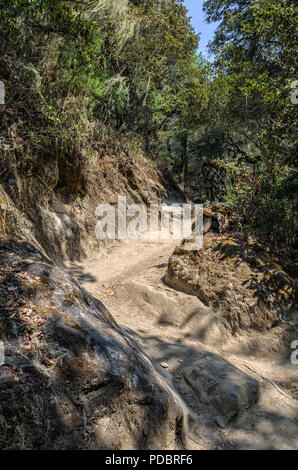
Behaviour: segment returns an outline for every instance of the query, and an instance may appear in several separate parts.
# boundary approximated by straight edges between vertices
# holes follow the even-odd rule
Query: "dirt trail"
[[[163,284],[162,280],[166,270],[169,257],[178,243],[172,240],[164,240],[154,241],[139,240],[119,243],[105,256],[70,265],[68,269],[88,291],[103,302],[119,324],[128,331],[179,395],[187,406],[194,412],[191,422],[190,449],[298,449],[297,428],[297,402],[284,396],[268,382],[247,368],[245,363],[267,378],[278,384],[284,391],[292,396],[297,386],[297,367],[277,355],[270,354],[254,357],[253,353],[247,355],[246,349],[242,347],[243,338],[231,339],[221,344],[204,344],[196,338],[190,323],[179,325],[169,324],[167,315],[171,314],[171,302],[182,301],[182,305],[193,302],[194,297],[178,293]],[[220,355],[245,372],[260,381],[261,390],[259,402],[223,428],[216,425],[210,407],[203,405],[184,379],[183,374],[184,367],[192,363],[195,357],[206,350]]]

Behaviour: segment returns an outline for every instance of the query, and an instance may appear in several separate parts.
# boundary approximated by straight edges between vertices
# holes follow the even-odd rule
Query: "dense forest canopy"
[[[6,86],[6,104],[0,109],[1,125],[0,147],[3,154],[13,147],[18,157],[18,164],[26,167],[28,160],[38,159],[41,154],[71,149],[88,167],[100,141],[127,138],[141,148],[163,168],[170,172],[191,198],[203,202],[224,201],[233,213],[239,228],[246,233],[252,232],[268,241],[295,247],[297,227],[297,142],[296,138],[297,106],[291,102],[292,84],[296,77],[297,6],[294,0],[205,0],[204,8],[208,21],[220,21],[214,40],[209,46],[215,58],[212,64],[197,53],[199,39],[192,27],[185,7],[181,0],[92,0],[88,1],[38,0],[0,0],[0,78]]]

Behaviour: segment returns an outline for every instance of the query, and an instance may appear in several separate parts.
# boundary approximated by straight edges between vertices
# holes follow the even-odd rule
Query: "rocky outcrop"
[[[209,344],[217,345],[223,342],[227,337],[221,327],[220,322],[215,321],[216,318],[213,311],[205,305],[197,297],[173,290],[163,284],[159,285],[149,285],[147,280],[133,280],[123,284],[116,290],[115,295],[123,301],[128,301],[133,298],[134,302],[144,314],[155,317],[158,322],[172,325],[182,330],[185,329],[195,337]]]
[[[245,411],[257,402],[259,397],[259,382],[242,371],[229,362],[217,355],[206,352],[196,357],[192,364],[184,366],[183,374],[185,379],[195,392],[201,402],[211,407],[219,413],[215,418],[216,423],[221,427],[223,427],[240,413]]]
[[[134,341],[120,329],[102,303],[91,296],[62,270],[58,268],[29,242],[2,244],[0,250],[0,339],[5,344],[5,363],[0,368],[0,449],[11,449],[178,449],[184,446],[184,421],[182,409],[178,400],[155,371],[149,360],[145,358]]]
[[[213,309],[215,319],[228,331],[234,334],[242,330],[251,330],[264,331],[270,329],[289,314],[295,305],[295,266],[291,263],[285,267],[278,263],[274,257],[268,254],[264,248],[253,241],[248,242],[234,236],[205,236],[202,250],[192,251],[185,249],[185,241],[175,250],[169,261],[165,282],[171,287],[196,296],[207,306]]]

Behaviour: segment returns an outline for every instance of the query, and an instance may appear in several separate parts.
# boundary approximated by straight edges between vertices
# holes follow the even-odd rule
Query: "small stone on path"
[[[161,362],[160,365],[162,367],[166,369],[170,366],[165,362]]]

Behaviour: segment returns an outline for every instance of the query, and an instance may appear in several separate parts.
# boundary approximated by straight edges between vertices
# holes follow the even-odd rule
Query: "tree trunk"
[[[188,172],[188,156],[187,152],[188,140],[188,136],[186,132],[182,134],[182,138],[181,142],[182,146],[182,157],[183,173],[184,191],[185,189],[187,180]]]

